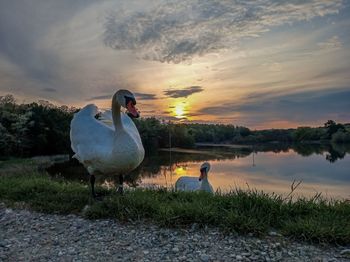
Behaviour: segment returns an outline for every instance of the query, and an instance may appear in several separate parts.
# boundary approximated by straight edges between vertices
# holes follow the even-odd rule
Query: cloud
[[[156,100],[157,98],[155,94],[139,93],[134,93],[137,99],[144,100]],[[87,99],[87,101],[98,100],[102,100],[111,99],[112,97],[112,95],[101,95],[99,96],[94,96]]]
[[[326,42],[321,42],[317,43],[320,49],[325,50],[337,50],[341,49],[343,45],[338,36],[334,36],[324,41]]]
[[[240,0],[236,1],[226,0],[210,1],[189,0],[185,1],[174,1],[170,2],[154,1],[154,5],[149,4],[149,8],[138,10],[126,10],[122,9],[107,16],[104,30],[104,41],[106,45],[118,50],[129,50],[134,52],[144,59],[170,63],[179,63],[189,61],[195,57],[228,49],[236,48],[240,40],[259,36],[276,26],[293,23],[299,21],[311,20],[312,18],[337,13],[343,6],[342,0],[328,1],[324,0],[298,1],[288,1],[268,0],[248,1]]]
[[[187,97],[195,93],[198,93],[204,91],[203,87],[199,86],[191,86],[184,89],[175,89],[165,90],[164,93],[167,96],[173,98]]]
[[[94,0],[79,0],[72,2],[68,0],[57,1],[51,0],[46,1],[42,0],[21,2],[13,1],[0,1],[0,69],[6,76],[5,80],[1,77],[0,86],[0,90],[7,88],[3,85],[7,78],[8,86],[17,93],[23,94],[33,100],[38,97],[61,103],[68,103],[67,100],[72,100],[79,82],[75,80],[70,82],[69,74],[73,74],[73,68],[72,64],[64,63],[64,50],[63,45],[57,44],[56,40],[61,40],[68,44],[71,42],[65,35],[66,30],[60,30],[59,37],[50,39],[51,34],[60,28],[83,10],[92,5]],[[49,40],[54,40],[49,44]],[[68,57],[72,58],[72,54]]]
[[[298,106],[304,103],[301,98],[292,98],[286,95],[304,89],[316,91],[331,86],[349,86],[349,42],[346,34],[349,23],[349,5],[340,0],[279,1],[265,0],[250,1],[234,0],[205,1],[193,0],[179,1],[154,0],[134,1],[121,0],[111,1],[79,0],[73,1],[38,0],[34,1],[0,1],[0,94],[12,93],[21,99],[29,101],[40,99],[49,100],[56,103],[82,106],[86,100],[109,101],[116,90],[120,88],[138,91],[135,95],[144,110],[157,109],[155,115],[162,115],[165,99],[189,96],[202,91],[202,85],[208,95],[219,94],[204,111],[217,113],[213,121],[229,122],[224,119],[262,122],[281,117],[284,108],[293,108],[285,101],[294,102]],[[172,63],[186,63],[203,55],[238,49],[239,52],[209,56],[200,61],[193,60],[193,66],[176,65]],[[189,110],[194,119],[206,119],[193,111],[206,101],[194,101]],[[237,104],[228,103],[221,107],[223,101],[214,101],[227,92],[226,100],[237,101]],[[349,116],[346,110],[337,113],[339,117]],[[206,100],[213,98],[201,92],[200,97]],[[300,110],[298,114],[305,118],[309,113]],[[166,64],[150,62],[146,60],[160,61]],[[338,52],[331,52],[338,47],[342,49]],[[238,97],[244,97],[244,101],[238,101]],[[243,112],[240,117],[234,112]],[[306,108],[314,115],[312,108]]]
[[[46,88],[43,88],[42,91],[48,92],[52,92],[53,93],[58,91],[54,88],[48,88],[50,87]]]
[[[154,100],[158,99],[155,94],[139,93],[134,93],[134,95],[135,95],[137,99],[144,100]]]
[[[0,54],[17,66],[22,71],[28,75],[31,79],[42,82],[52,83],[57,77],[57,71],[61,65],[59,57],[54,53],[40,45],[38,42],[42,36],[49,32],[52,27],[58,22],[68,20],[77,13],[82,8],[83,0],[78,0],[73,3],[67,0],[63,0],[59,2],[53,1],[42,1],[38,0],[35,5],[30,1],[26,2],[4,1],[0,1],[0,36],[2,40],[0,43]],[[84,1],[85,6],[91,5],[92,0]]]
[[[185,116],[181,117],[177,117],[168,115],[163,115],[165,116],[161,116],[161,119],[167,121],[171,121],[175,123],[183,122],[187,122],[185,121],[189,119]]]
[[[98,96],[94,96],[90,98],[87,99],[87,101],[100,100],[104,100],[113,98],[112,97],[112,95],[102,95]]]
[[[227,103],[220,106],[206,107],[201,109],[196,113],[204,115],[227,116],[238,114],[240,115],[238,122],[253,125],[263,125],[267,126],[270,121],[287,121],[310,124],[325,121],[329,119],[333,119],[339,121],[347,121],[350,117],[348,110],[350,107],[350,92],[348,88],[335,91],[331,90],[300,92],[301,93],[283,95],[272,97],[260,97],[260,99],[249,99],[243,103],[237,104]]]
[[[335,65],[333,68],[325,67],[322,71],[317,73],[313,78],[315,79],[326,78],[331,78],[350,79],[349,72],[349,67],[345,66],[343,66]]]

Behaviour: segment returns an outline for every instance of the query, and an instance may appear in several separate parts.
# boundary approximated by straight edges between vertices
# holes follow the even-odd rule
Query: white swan
[[[91,188],[93,197],[97,197],[94,190],[95,174],[99,173],[119,176],[119,192],[123,193],[123,175],[133,170],[143,161],[144,155],[144,149],[137,129],[130,117],[139,117],[139,113],[135,107],[136,101],[134,95],[127,90],[119,90],[114,95],[112,99],[112,118],[114,127],[97,120],[95,117],[98,112],[97,106],[93,104],[89,104],[75,114],[71,122],[70,136],[72,149],[75,153],[74,157],[86,167],[90,175]],[[128,114],[121,112],[121,106],[128,110]]]
[[[175,189],[181,191],[205,191],[210,193],[214,192],[212,187],[208,180],[208,173],[210,169],[210,165],[207,161],[201,165],[200,170],[200,174],[199,178],[186,176],[181,177],[176,181],[175,185]]]

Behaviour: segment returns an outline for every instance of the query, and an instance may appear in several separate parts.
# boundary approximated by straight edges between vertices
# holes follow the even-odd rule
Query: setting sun
[[[187,102],[188,101],[179,100],[177,99],[170,104],[173,105],[168,108],[170,108],[169,112],[172,117],[174,117],[179,120],[188,120],[188,112],[189,106]]]
[[[184,104],[180,104],[176,105],[174,112],[175,110],[175,117],[178,118],[183,118],[184,116],[185,110],[184,108]]]

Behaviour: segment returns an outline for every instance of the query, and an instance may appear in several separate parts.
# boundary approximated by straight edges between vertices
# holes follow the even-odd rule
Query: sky
[[[104,110],[110,108],[112,95],[119,89],[128,89],[135,94],[142,117],[156,117],[177,122],[219,123],[246,126],[252,129],[275,128],[285,128],[301,126],[322,126],[329,118],[339,122],[350,122],[350,2],[346,0],[312,0],[308,1],[260,0],[255,1],[237,0],[217,0],[213,1],[193,0],[116,0],[112,1],[92,0],[37,0],[15,1],[0,0],[0,95],[13,94],[18,102],[47,100],[55,104],[81,107],[92,102]]]

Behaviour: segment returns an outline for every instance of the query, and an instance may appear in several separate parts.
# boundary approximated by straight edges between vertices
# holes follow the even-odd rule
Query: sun
[[[173,102],[169,108],[169,114],[173,117],[177,119],[177,121],[180,121],[189,120],[189,105],[187,101],[179,100],[175,100],[177,101],[173,101]]]
[[[182,104],[177,104],[175,107],[174,114],[175,112],[175,117],[178,118],[183,118],[185,113],[185,109],[184,104],[180,103]]]

